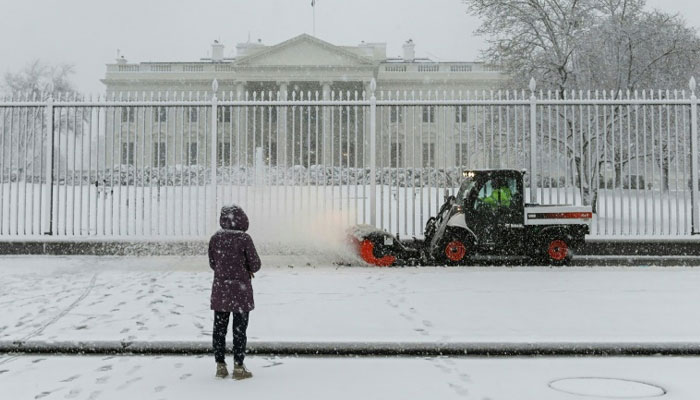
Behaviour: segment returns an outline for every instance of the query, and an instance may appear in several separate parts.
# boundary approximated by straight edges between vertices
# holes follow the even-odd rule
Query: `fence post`
[[[46,191],[44,191],[44,197],[43,201],[44,207],[43,211],[45,216],[43,223],[44,234],[48,235],[52,235],[53,227],[53,174],[54,152],[54,107],[53,94],[49,92],[49,98],[47,99],[45,111],[45,117],[47,128],[46,153],[46,182],[48,187]]]
[[[209,231],[212,232],[216,229],[216,215],[218,203],[217,176],[217,164],[218,134],[218,101],[217,96],[218,86],[218,82],[215,78],[212,83],[211,116],[211,148],[210,167],[211,171],[210,175],[211,179],[210,186],[210,198],[208,204],[210,209],[209,212]]]
[[[376,89],[376,80],[373,78],[370,83],[370,139],[369,143],[370,147],[370,160],[369,158],[370,168],[370,224],[376,227],[376,183],[376,160],[377,156],[376,141],[376,103],[377,101],[375,93]]]
[[[537,187],[536,177],[537,159],[536,136],[536,113],[537,99],[535,94],[536,84],[534,77],[529,81],[529,88],[531,92],[530,101],[530,168],[529,172],[530,176],[530,203],[537,203],[536,191]]]
[[[698,100],[695,93],[696,85],[695,77],[691,77],[689,84],[689,86],[691,93],[690,101],[691,113],[691,139],[690,143],[691,161],[691,234],[696,234],[700,233],[697,231],[700,226],[698,207],[699,193],[698,172],[698,125],[697,110]]]

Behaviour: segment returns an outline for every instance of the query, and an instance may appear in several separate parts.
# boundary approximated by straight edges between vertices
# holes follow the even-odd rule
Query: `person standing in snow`
[[[211,296],[211,308],[214,312],[213,347],[217,365],[216,377],[223,378],[229,376],[225,358],[226,340],[229,318],[232,314],[233,347],[234,363],[233,379],[243,379],[253,377],[243,364],[247,340],[246,333],[250,311],[254,309],[253,289],[251,280],[261,267],[261,262],[251,237],[246,233],[249,225],[248,217],[240,207],[234,205],[222,207],[220,217],[220,229],[211,237],[208,250],[209,264],[214,271]]]

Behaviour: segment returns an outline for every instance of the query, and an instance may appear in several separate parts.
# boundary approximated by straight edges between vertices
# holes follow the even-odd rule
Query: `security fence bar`
[[[216,228],[216,210],[225,204],[239,203],[258,220],[294,223],[309,219],[330,220],[342,225],[370,224],[401,235],[420,236],[426,220],[437,212],[446,193],[455,195],[464,169],[509,168],[528,170],[526,200],[543,204],[591,205],[595,212],[591,235],[600,237],[687,236],[700,230],[699,200],[697,102],[694,78],[688,91],[540,91],[532,80],[529,90],[476,92],[377,90],[374,82],[364,87],[342,87],[317,91],[297,89],[281,91],[221,92],[215,80],[210,93],[123,93],[110,98],[88,99],[73,96],[21,96],[0,100],[0,237],[206,237]]]

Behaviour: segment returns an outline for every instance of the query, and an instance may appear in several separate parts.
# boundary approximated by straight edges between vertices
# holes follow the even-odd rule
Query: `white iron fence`
[[[529,92],[450,93],[446,92],[377,92],[373,81],[369,92],[218,93],[216,80],[213,94],[124,95],[121,99],[32,99],[27,96],[0,101],[0,236],[205,237],[216,227],[216,212],[223,204],[240,203],[250,215],[272,224],[283,219],[292,223],[316,215],[347,224],[368,223],[402,235],[421,235],[426,218],[436,213],[446,191],[456,193],[463,169],[486,168],[528,169],[528,200],[548,204],[591,204],[596,212],[592,234],[621,236],[656,235],[689,235],[699,230],[697,101],[693,79],[689,91],[651,91],[627,93],[585,92],[550,93],[536,92],[533,81]]]

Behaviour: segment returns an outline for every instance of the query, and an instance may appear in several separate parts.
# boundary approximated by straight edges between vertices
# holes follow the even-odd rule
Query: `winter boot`
[[[234,366],[233,373],[232,375],[233,379],[240,380],[250,378],[254,375],[249,371],[247,370],[244,364],[235,364]]]
[[[219,378],[224,378],[228,377],[229,373],[227,369],[227,365],[224,361],[224,363],[217,362],[216,377]]]

